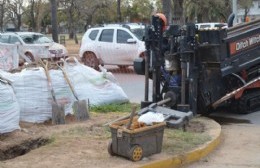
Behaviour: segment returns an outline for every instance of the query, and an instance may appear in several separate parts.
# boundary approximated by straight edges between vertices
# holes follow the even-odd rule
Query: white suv
[[[86,65],[98,70],[98,64],[105,65],[116,65],[121,68],[124,68],[128,66],[132,66],[135,58],[142,57],[144,56],[145,46],[144,41],[140,40],[131,30],[122,26],[106,26],[102,27],[91,28],[87,30],[82,39],[79,56],[81,57],[82,62]]]
[[[8,32],[4,33],[0,33],[0,46],[2,44],[1,43],[10,44],[14,44],[18,45],[18,51],[21,59],[22,58],[29,59],[32,61],[34,61],[39,58],[46,58],[59,59],[59,58],[68,56],[68,52],[66,48],[62,45],[54,42],[46,36],[40,33],[32,32]]]
[[[218,29],[216,28],[220,29],[219,28],[223,29],[228,27],[227,23],[199,23],[195,24],[197,29]]]

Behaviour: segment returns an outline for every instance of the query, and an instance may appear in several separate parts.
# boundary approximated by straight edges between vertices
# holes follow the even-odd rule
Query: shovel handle
[[[76,93],[73,86],[72,85],[70,81],[68,76],[63,68],[58,64],[57,65],[61,70],[63,74],[65,79],[69,86],[72,92],[76,99],[77,100],[79,100],[77,95],[76,94]]]
[[[44,63],[40,58],[39,61],[42,65],[45,71],[45,72],[47,78],[49,89],[51,90],[51,94],[54,101],[55,102],[57,103],[53,88],[51,82],[51,80],[48,68],[48,62],[47,60],[45,65]]]
[[[130,115],[130,119],[128,124],[126,128],[129,129],[130,129],[131,126],[133,121],[133,117],[135,116],[136,108],[138,107],[134,106],[133,105],[132,110]]]

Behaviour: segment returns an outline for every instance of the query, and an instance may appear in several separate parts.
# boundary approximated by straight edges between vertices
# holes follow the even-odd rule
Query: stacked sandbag
[[[129,100],[127,96],[123,90],[114,80],[115,79],[110,72],[110,74],[105,74],[103,74],[108,72],[100,72],[93,69],[80,63],[75,59],[74,62],[70,63],[65,62],[64,65],[64,69],[66,72],[71,82],[75,89],[75,91],[78,96],[80,100],[89,100],[90,106],[95,106],[114,103],[121,103],[128,102]],[[105,78],[109,75],[111,77],[109,78]]]
[[[4,76],[12,82],[13,89],[18,103],[20,107],[20,120],[23,121],[35,123],[41,123],[52,118],[52,104],[53,100],[44,69],[40,67],[33,68],[28,68],[16,73],[11,73],[0,71],[0,75]],[[114,77],[111,73],[104,71],[100,72],[81,64],[76,59],[74,63],[64,63],[64,69],[72,84],[76,93],[78,96],[79,100],[88,100],[90,106],[94,106],[113,103],[122,103],[130,101],[127,96],[120,86],[116,82]],[[65,115],[69,114],[73,112],[72,107],[73,102],[76,100],[70,89],[68,84],[65,79],[61,69],[51,69],[49,72],[57,103],[65,106]]]
[[[9,84],[2,82],[1,78],[0,80],[0,134],[11,132],[15,130],[20,129],[19,125],[20,113],[19,105],[17,101],[16,97],[11,86]]]
[[[21,109],[20,118],[21,121],[36,123],[41,123],[52,118],[52,107],[51,102],[53,101],[44,69],[41,67],[37,68],[25,69],[18,73],[12,74],[5,74],[9,79],[13,81],[13,85],[14,91]],[[65,113],[66,115],[72,112],[71,105],[70,106],[71,100],[71,92],[64,79],[61,72],[56,70],[51,70],[50,72],[51,80],[53,83],[54,88],[54,92],[56,96],[57,102],[65,105]]]

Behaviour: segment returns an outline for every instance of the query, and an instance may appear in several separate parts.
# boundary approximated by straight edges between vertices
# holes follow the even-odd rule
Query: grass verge
[[[131,112],[133,106],[137,106],[137,109],[135,110],[139,110],[140,108],[140,104],[135,103],[131,103],[117,104],[113,103],[115,104],[110,104],[98,106],[92,106],[90,109],[91,112],[105,113],[112,112]]]
[[[206,142],[211,140],[211,138],[208,134],[204,133],[189,132],[185,132],[181,130],[172,129],[166,128],[164,134],[164,138],[163,149],[166,153],[173,154],[181,154],[184,152],[191,150],[200,145],[205,143]]]

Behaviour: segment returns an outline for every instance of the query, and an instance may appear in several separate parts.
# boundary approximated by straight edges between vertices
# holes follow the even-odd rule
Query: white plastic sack
[[[52,107],[51,102],[53,101],[50,90],[48,87],[47,76],[46,78],[45,72],[43,68],[39,67],[40,68],[24,69],[20,73],[10,74],[6,73],[5,75],[9,80],[13,81],[13,87],[21,110],[20,117],[21,121],[31,122],[36,123],[41,123],[52,118]],[[49,70],[50,74],[54,91],[58,104],[62,104],[65,105],[65,113],[66,115],[72,112],[71,106],[72,102],[72,94],[67,84],[64,79],[61,71],[55,70]]]
[[[146,124],[147,125],[152,125],[154,121],[155,122],[162,122],[164,121],[164,117],[162,113],[148,112],[142,115],[138,118],[138,122],[142,122]]]
[[[19,125],[20,111],[18,103],[12,88],[10,85],[0,82],[0,134],[5,133],[11,132],[17,129],[20,129]]]
[[[75,91],[78,96],[80,100],[89,100],[90,106],[93,106],[114,103],[121,103],[128,102],[129,100],[127,96],[121,87],[116,83],[115,82],[115,77],[111,74],[113,73],[107,73],[103,68],[103,72],[99,72],[89,67],[79,63],[75,58],[75,63],[67,63],[65,62],[64,66],[64,70],[65,70],[71,82],[75,89]],[[106,78],[109,75],[110,80]]]
[[[19,60],[19,56],[17,50],[17,46],[12,44],[6,44],[0,43],[0,69],[7,71],[14,69],[18,67]]]
[[[118,84],[118,82],[114,75],[110,72],[107,72],[107,68],[106,70],[103,66],[99,65],[99,67],[101,71],[103,77],[109,80],[114,83]]]

